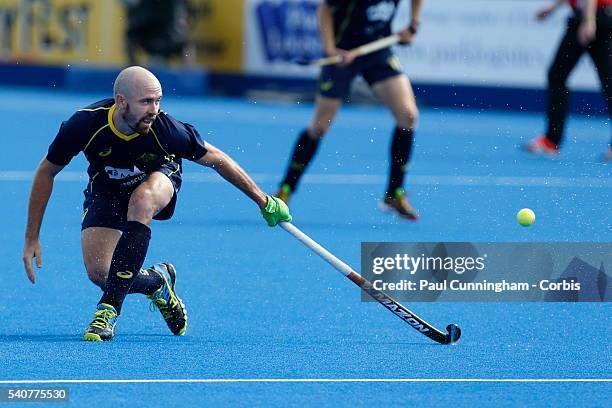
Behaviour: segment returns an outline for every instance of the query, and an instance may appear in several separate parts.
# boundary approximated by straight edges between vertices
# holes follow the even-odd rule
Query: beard
[[[133,117],[130,113],[130,108],[129,104],[126,104],[126,108],[122,115],[123,119],[131,130],[136,133],[143,134],[147,134],[150,130],[154,121],[155,121],[157,115],[146,114],[139,118]],[[149,120],[151,121],[148,124],[144,121]]]

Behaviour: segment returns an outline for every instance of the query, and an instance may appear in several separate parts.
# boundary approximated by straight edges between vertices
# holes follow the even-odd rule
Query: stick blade
[[[447,333],[448,342],[447,344],[453,345],[458,342],[461,336],[461,330],[459,326],[455,324],[449,324],[446,329],[447,329],[448,335]]]
[[[294,59],[291,61],[299,65],[306,66],[317,66],[321,67],[324,66],[337,64],[342,62],[342,57],[339,55],[332,56],[315,59],[311,59],[300,57]]]
[[[313,65],[318,60],[308,59],[303,57],[299,57],[294,59],[293,58],[292,62],[298,65],[304,66]]]

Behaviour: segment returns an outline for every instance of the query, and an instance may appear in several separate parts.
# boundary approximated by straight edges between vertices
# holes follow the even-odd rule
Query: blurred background
[[[314,83],[318,70],[292,63],[296,58],[311,58],[321,55],[321,46],[317,29],[316,9],[318,0],[0,0],[0,84],[52,87],[78,91],[108,92],[117,70],[126,65],[137,64],[149,67],[162,77],[166,93],[201,95],[250,95],[308,99],[314,95]],[[419,102],[426,105],[484,109],[543,110],[547,68],[563,31],[571,8],[567,7],[541,23],[534,18],[536,10],[550,2],[537,0],[432,0],[424,2],[421,28],[413,45],[396,49],[406,72],[414,85]],[[590,114],[603,113],[603,102],[590,58],[584,58],[571,78],[572,111]],[[366,88],[358,81],[354,87],[354,100],[373,102]],[[405,4],[398,14],[395,23],[398,29],[408,23],[409,5]]]

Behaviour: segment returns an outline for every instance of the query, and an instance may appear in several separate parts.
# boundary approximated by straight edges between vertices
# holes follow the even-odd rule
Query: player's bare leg
[[[85,266],[89,279],[103,290],[104,290],[113,254],[116,246],[121,236],[121,231],[115,229],[102,227],[91,227],[83,230],[81,234],[81,239],[83,258]]]
[[[292,192],[294,192],[301,177],[317,151],[320,141],[328,131],[337,112],[342,103],[342,99],[325,97],[325,96],[318,95],[315,102],[315,112],[308,128],[302,131],[294,148],[288,168],[280,189],[276,195],[286,203],[288,203]]]
[[[393,211],[401,217],[411,220],[418,220],[418,215],[416,211],[409,203],[403,188],[404,175],[408,168],[414,138],[413,134],[418,118],[418,110],[412,88],[407,77],[403,75],[398,75],[373,84],[373,90],[390,110],[396,122],[391,145],[390,160],[390,173],[386,193],[382,205],[384,209]]]
[[[331,98],[320,95],[317,95],[315,102],[315,111],[308,129],[310,137],[314,139],[321,139],[326,134],[330,127],[333,120],[342,104],[342,100],[337,98]]]
[[[105,289],[106,282],[113,254],[118,241],[121,236],[121,231],[116,229],[101,227],[90,227],[82,231],[81,236],[83,259],[88,276],[91,281],[103,290]],[[131,287],[129,293],[138,293],[150,296],[153,292],[161,287],[163,283],[163,279],[156,274],[151,274],[149,269],[142,269],[135,277]]]
[[[127,218],[128,222],[139,222],[145,225],[150,225],[152,218],[169,204],[174,194],[174,189],[170,180],[166,175],[160,172],[153,172],[135,189],[130,198],[128,209]]]
[[[104,287],[104,292],[99,302],[95,317],[84,335],[85,340],[96,341],[109,340],[113,338],[116,319],[120,313],[123,302],[132,287],[137,276],[141,275],[141,268],[145,258],[151,233],[149,228],[152,218],[170,203],[174,193],[174,188],[168,177],[160,172],[154,172],[132,192],[128,206],[126,226],[116,243],[108,268],[108,274]],[[145,274],[156,273],[162,281],[161,287],[149,296],[161,312],[174,334],[183,334],[186,329],[186,314],[184,306],[174,292],[175,274],[174,268],[168,264],[164,264],[164,268],[149,269]],[[87,260],[93,269],[106,267],[110,245],[110,241],[100,233],[89,231],[86,236],[92,235],[105,245],[101,255],[88,255]],[[99,283],[101,270],[92,273]]]

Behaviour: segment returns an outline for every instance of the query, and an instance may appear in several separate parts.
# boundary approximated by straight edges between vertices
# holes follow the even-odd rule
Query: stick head
[[[317,61],[316,60],[304,58],[305,57],[300,57],[292,60],[292,62],[298,65],[299,65],[305,66],[310,65]]]
[[[316,59],[297,58],[292,60],[295,64],[306,66],[324,66],[337,64],[342,62],[342,55],[334,55],[332,56]]]
[[[459,326],[455,324],[449,324],[446,329],[447,329],[448,335],[447,333],[448,343],[446,344],[450,344],[452,345],[456,343],[459,339],[461,335],[461,330]]]

